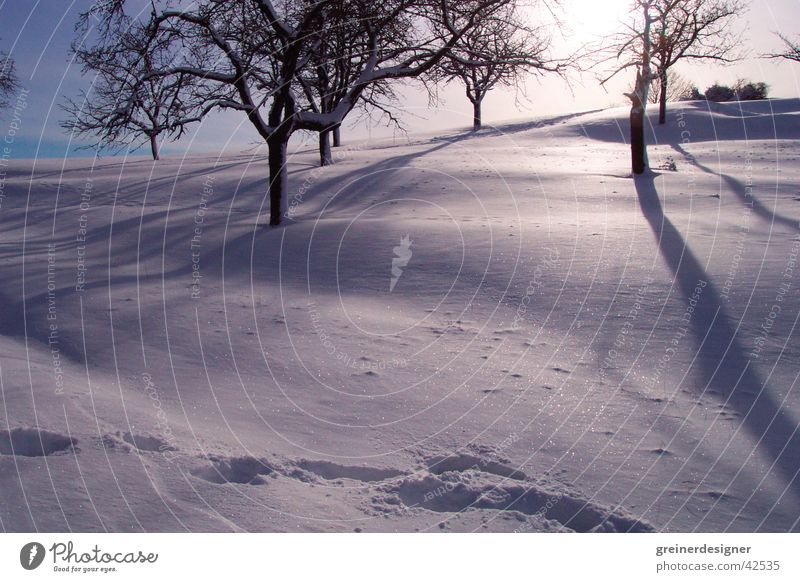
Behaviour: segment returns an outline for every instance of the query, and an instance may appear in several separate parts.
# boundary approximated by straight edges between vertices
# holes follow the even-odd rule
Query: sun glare
[[[577,36],[584,40],[591,36],[600,36],[613,31],[618,27],[619,22],[624,20],[631,8],[631,0],[573,0],[565,6],[567,14],[567,23]]]

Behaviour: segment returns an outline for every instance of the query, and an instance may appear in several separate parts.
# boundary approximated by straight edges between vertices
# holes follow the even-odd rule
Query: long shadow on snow
[[[368,166],[355,169],[349,172],[321,182],[313,188],[317,196],[327,192],[335,192],[336,196],[320,208],[320,212],[334,212],[352,208],[354,202],[363,197],[379,193],[388,172],[394,172],[409,167],[409,163],[415,159],[431,154],[470,137],[470,133],[463,133],[441,139],[441,142],[427,149],[400,156],[391,157]]]
[[[499,126],[492,126],[481,130],[476,136],[499,135],[503,135],[539,129],[556,125],[580,117],[604,111],[604,108],[561,115],[528,121],[511,123]]]
[[[84,293],[100,289],[152,282],[162,284],[191,275],[192,267],[191,262],[161,272],[148,275],[123,274],[115,275],[110,273],[104,256],[108,250],[107,245],[112,232],[114,237],[113,262],[122,265],[139,263],[143,265],[185,242],[186,234],[179,230],[168,231],[166,221],[170,215],[193,210],[189,208],[174,208],[168,211],[161,210],[101,225],[91,230],[86,237],[87,245],[92,251],[92,256],[87,258],[88,263],[100,266],[109,277],[87,281],[83,288]],[[48,330],[46,325],[47,291],[27,296],[24,300],[14,301],[4,292],[0,297],[4,300],[5,307],[0,316],[0,334],[13,337],[23,337],[46,346]],[[249,269],[242,271],[240,261],[247,257],[253,266],[256,238],[263,240],[260,229],[255,229],[206,250],[203,254],[204,272],[216,272],[222,277],[249,277]],[[322,183],[321,189],[351,180],[355,183],[366,171],[372,176],[401,169],[414,159],[444,148],[469,136],[469,134],[459,134],[422,151],[385,160],[364,168],[360,168]],[[56,291],[61,305],[69,303],[77,297],[73,284],[60,286]],[[62,350],[65,356],[77,362],[83,362],[87,355],[70,348],[70,342],[62,342]],[[57,245],[60,252],[69,251],[75,239],[71,236],[46,241]],[[376,185],[372,179],[358,187],[347,192],[348,201]],[[277,257],[258,265],[277,278]],[[138,246],[133,238],[140,238],[144,241],[158,240],[158,245]],[[177,177],[161,177],[159,183],[185,179],[188,175]],[[234,263],[223,269],[226,257],[235,257]],[[31,288],[45,288],[32,282]],[[65,340],[69,331],[61,330]],[[203,173],[195,170],[192,177]],[[216,199],[217,203],[231,196]],[[243,162],[236,162],[225,167],[234,166]],[[129,244],[119,244],[127,239]]]
[[[715,391],[742,416],[744,426],[772,462],[775,468],[789,485],[793,494],[800,499],[800,480],[796,479],[800,468],[800,434],[797,423],[786,414],[762,380],[750,365],[750,359],[741,345],[727,316],[719,295],[700,263],[688,247],[677,229],[664,214],[654,180],[657,174],[650,173],[636,178],[635,184],[642,211],[658,242],[659,251],[672,272],[687,303],[692,296],[699,281],[707,281],[689,326],[698,348],[697,369],[705,391]]]
[[[800,221],[783,216],[776,213],[761,202],[753,195],[748,196],[746,185],[730,175],[716,172],[712,169],[702,164],[691,154],[680,145],[672,144],[671,147],[677,152],[704,172],[720,178],[726,182],[729,187],[740,200],[744,204],[751,204],[754,213],[770,224],[774,222],[790,227],[797,230]]]
[[[13,169],[8,172],[8,178],[21,178],[42,179],[58,177],[60,178],[72,174],[82,175],[115,169],[146,170],[148,175],[154,164],[158,167],[158,163],[150,159],[132,159],[126,156],[120,162],[106,163],[102,157],[96,161],[88,156],[84,165],[37,173],[31,175],[30,171]],[[203,166],[202,172],[213,172],[230,168],[240,165],[250,163],[255,159],[263,159],[266,166],[266,156],[238,156],[219,158],[215,156],[208,156],[209,160],[215,161],[217,165]],[[177,157],[166,157],[161,163],[180,162],[182,166],[190,166],[198,164],[201,160],[193,158],[181,158]],[[221,159],[237,161],[227,161],[223,164],[219,164]]]
[[[663,145],[682,142],[688,134],[692,142],[714,142],[740,140],[766,140],[795,139],[800,128],[800,99],[789,99],[763,104],[764,112],[743,110],[743,105],[737,102],[710,105],[706,102],[694,102],[682,105],[680,109],[673,108],[668,114],[667,125],[657,125],[657,111],[649,109],[646,118],[646,137],[648,144]],[[626,116],[581,124],[581,128],[585,137],[602,142],[625,144],[629,137],[628,120]],[[678,123],[678,116],[682,112],[682,124]]]
[[[356,169],[347,173],[319,183],[313,188],[317,196],[332,190],[336,192],[335,198],[323,206],[326,211],[338,211],[352,207],[352,203],[358,198],[379,193],[386,176],[385,172],[393,172],[409,167],[409,162],[436,152],[449,146],[467,140],[496,134],[500,135],[521,132],[551,126],[578,117],[601,111],[603,110],[594,110],[517,123],[485,129],[477,133],[468,131],[449,136],[434,138],[436,145],[424,150],[400,156],[395,156],[365,167]]]

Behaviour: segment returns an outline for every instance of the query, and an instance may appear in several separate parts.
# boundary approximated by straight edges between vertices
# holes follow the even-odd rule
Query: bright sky
[[[21,128],[15,137],[12,156],[17,157],[63,157],[70,149],[67,136],[58,124],[64,113],[57,107],[65,95],[73,96],[90,82],[81,76],[79,68],[69,62],[69,47],[77,14],[91,4],[88,0],[0,0],[0,48],[15,57],[22,86],[29,91]],[[800,64],[759,59],[758,55],[779,47],[774,31],[800,37],[800,0],[752,0],[750,9],[737,24],[746,31],[746,45],[753,57],[730,66],[716,64],[678,65],[676,70],[703,89],[717,81],[729,84],[742,77],[769,83],[773,97],[800,97]],[[558,78],[532,79],[527,82],[527,98],[519,102],[513,92],[498,89],[489,95],[484,104],[484,122],[489,123],[624,104],[622,92],[631,82],[630,75],[623,76],[605,90],[599,87],[593,72],[572,79],[571,88]],[[559,38],[554,52],[559,53],[613,31],[627,12],[628,0],[563,0],[566,23],[571,30],[568,38]],[[428,110],[427,96],[412,88],[403,89],[407,111],[403,117],[409,131],[437,131],[470,125],[472,110],[460,87],[453,85],[442,92],[443,102],[437,111]],[[221,142],[230,153],[238,152],[258,142],[258,138],[239,113],[211,117],[190,137],[164,148],[165,153],[192,151],[219,151]],[[391,129],[362,127],[345,131],[350,138],[391,135]],[[0,133],[7,134],[11,116],[7,110],[0,119]]]

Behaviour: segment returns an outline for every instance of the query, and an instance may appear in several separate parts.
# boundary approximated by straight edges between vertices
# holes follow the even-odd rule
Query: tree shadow
[[[656,173],[647,173],[635,178],[636,190],[642,211],[658,243],[660,253],[671,271],[686,302],[692,300],[701,281],[706,283],[696,304],[692,318],[687,327],[697,345],[698,353],[694,367],[704,393],[714,394],[741,415],[743,425],[788,485],[788,489],[795,497],[800,498],[800,481],[797,477],[800,470],[800,432],[797,424],[787,413],[752,366],[752,359],[742,346],[734,328],[725,312],[721,298],[709,277],[676,228],[663,212],[655,182]]]
[[[335,197],[323,203],[322,208],[316,210],[329,216],[338,211],[351,212],[354,201],[367,196],[373,196],[380,192],[387,180],[387,174],[408,168],[411,161],[434,153],[472,136],[468,131],[454,135],[434,140],[434,146],[404,155],[390,157],[386,159],[364,167],[360,167],[344,174],[340,174],[312,185],[308,195],[304,196],[303,205],[327,193],[334,193]],[[292,186],[289,193],[288,203],[291,205],[296,190]],[[317,212],[305,216],[317,218]]]
[[[509,123],[502,125],[485,127],[477,134],[471,134],[476,136],[497,135],[503,135],[550,127],[561,124],[576,118],[602,112],[605,108],[596,109],[560,115],[527,121]]]
[[[798,220],[783,216],[776,213],[765,205],[754,196],[752,194],[748,195],[747,187],[744,183],[730,175],[717,172],[701,163],[691,154],[679,144],[670,144],[675,151],[702,171],[711,175],[716,176],[723,180],[739,199],[743,204],[750,205],[755,214],[770,224],[777,223],[797,230],[800,223]]]
[[[795,140],[800,126],[800,98],[780,100],[766,100],[759,102],[748,102],[745,110],[741,102],[713,103],[704,101],[676,104],[671,107],[665,125],[659,125],[657,121],[658,113],[657,108],[648,108],[646,120],[646,139],[648,144],[663,145],[682,142],[689,127],[692,143],[746,140]],[[581,124],[583,135],[597,141],[622,144],[627,142],[629,135],[627,131],[627,113],[621,113],[599,119],[593,119]]]

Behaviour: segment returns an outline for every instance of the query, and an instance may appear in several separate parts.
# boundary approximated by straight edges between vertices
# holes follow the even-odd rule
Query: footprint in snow
[[[471,455],[457,455],[436,458],[429,460],[431,474],[406,478],[381,488],[385,496],[375,498],[375,509],[383,511],[397,503],[409,509],[419,509],[450,514],[478,510],[494,511],[510,517],[519,515],[538,516],[557,522],[560,526],[578,532],[653,532],[652,526],[618,510],[612,511],[568,493],[545,490],[511,467]],[[497,476],[510,477],[516,482],[497,481]]]
[[[10,430],[0,430],[0,454],[33,457],[45,456],[73,449],[78,442],[75,438],[42,429],[21,427]]]
[[[210,457],[211,465],[190,470],[191,475],[214,484],[222,484],[233,483],[238,484],[261,485],[265,483],[263,476],[273,474],[273,469],[266,461],[249,456],[241,456],[243,457],[224,458]]]
[[[127,432],[122,435],[122,439],[127,443],[131,445],[140,451],[145,452],[153,452],[176,451],[176,447],[170,445],[165,441],[157,437],[134,434]]]
[[[312,473],[326,480],[334,480],[345,479],[366,482],[375,482],[384,481],[406,475],[402,471],[392,468],[385,468],[366,466],[350,466],[322,460],[301,460],[295,464],[301,469]]]

